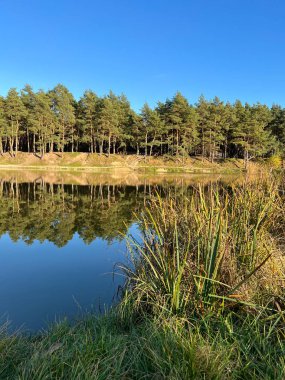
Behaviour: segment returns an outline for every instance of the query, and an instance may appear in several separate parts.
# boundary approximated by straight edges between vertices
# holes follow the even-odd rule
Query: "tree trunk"
[[[244,166],[246,170],[248,169],[249,155],[249,153],[247,149],[245,149],[244,154]]]
[[[61,147],[62,153],[64,153],[65,139],[65,127],[63,126],[62,141],[62,149]]]
[[[19,123],[20,122],[16,121],[16,127],[15,142],[15,156],[17,156],[19,145],[18,130],[19,132]]]
[[[16,134],[15,145],[15,156],[17,156],[19,143],[18,134]]]
[[[114,139],[113,142],[113,154],[117,153],[116,152],[116,139]]]
[[[109,131],[108,140],[108,156],[110,156],[111,150],[111,134]]]
[[[227,140],[225,140],[224,151],[224,159],[228,158],[227,157]]]
[[[177,157],[179,153],[179,132],[177,128],[176,130],[176,153]]]
[[[27,140],[27,148],[29,154],[30,152],[30,146],[29,135],[29,131],[27,128],[27,134],[26,132]]]
[[[14,142],[12,137],[9,137],[9,148],[11,156],[14,157],[14,155],[13,148]]]
[[[94,144],[93,131],[93,127],[91,122],[90,130],[91,128],[90,135],[90,151],[92,155],[94,152]]]

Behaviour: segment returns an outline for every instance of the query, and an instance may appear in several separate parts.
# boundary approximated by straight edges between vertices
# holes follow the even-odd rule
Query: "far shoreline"
[[[121,174],[119,173],[158,174],[172,174],[176,173],[195,174],[233,174],[251,172],[260,172],[269,167],[264,160],[252,161],[245,171],[243,159],[222,159],[211,162],[205,158],[197,157],[189,157],[185,158],[179,157],[168,158],[164,157],[148,157],[133,155],[125,155],[113,154],[109,156],[96,154],[82,153],[73,153],[67,152],[62,154],[56,153],[48,153],[41,157],[33,153],[19,152],[14,158],[8,153],[3,154],[0,158],[0,170],[33,170],[45,171],[49,170],[56,171],[83,172]]]

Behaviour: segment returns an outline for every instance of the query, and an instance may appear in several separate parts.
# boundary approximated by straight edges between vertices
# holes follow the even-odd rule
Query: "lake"
[[[240,177],[224,176],[166,175],[141,176],[132,174],[119,175],[86,173],[49,173],[45,172],[3,171],[0,175],[0,315],[2,324],[9,319],[11,330],[19,329],[32,332],[45,328],[51,323],[67,317],[70,321],[86,312],[100,313],[117,301],[117,289],[123,285],[124,279],[116,269],[119,263],[127,263],[126,246],[124,236],[128,234],[137,235],[139,231],[136,217],[145,206],[150,195],[171,190],[183,195],[192,186],[201,183],[206,185],[210,182],[229,182],[238,181]]]

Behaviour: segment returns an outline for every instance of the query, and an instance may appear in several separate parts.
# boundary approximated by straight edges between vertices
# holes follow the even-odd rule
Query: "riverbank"
[[[285,359],[284,316],[284,241],[282,234],[285,225],[284,200],[284,180],[273,176],[262,182],[242,184],[230,187],[218,187],[214,184],[206,189],[197,186],[187,198],[171,193],[162,201],[158,195],[152,197],[139,217],[141,228],[143,232],[140,244],[129,236],[129,251],[134,263],[129,267],[120,268],[127,280],[119,305],[101,317],[85,316],[71,327],[67,322],[55,325],[49,330],[34,336],[18,335],[8,336],[2,328],[0,340],[0,378],[7,379],[174,379],[284,379]]]
[[[170,158],[160,157],[147,157],[132,155],[105,155],[82,153],[50,153],[46,154],[42,157],[31,153],[18,152],[17,156],[13,157],[8,153],[3,154],[0,158],[0,169],[6,169],[13,170],[17,169],[34,170],[83,171],[84,172],[110,173],[115,172],[124,173],[128,172],[149,173],[189,173],[196,174],[223,173],[240,173],[244,171],[244,160],[236,159],[221,160],[213,163],[208,160],[197,157],[184,159],[175,157]],[[251,162],[248,168],[250,172],[262,170],[263,164]]]
[[[234,317],[218,318],[209,315],[204,319],[192,319],[187,322],[182,319],[170,317],[162,321],[158,319],[143,319],[138,323],[122,318],[115,312],[102,317],[87,317],[71,327],[66,323],[60,323],[38,337],[28,337],[0,338],[0,379],[46,380],[63,379],[75,380],[108,379],[120,380],[124,379],[137,380],[144,379],[203,380],[252,379],[284,380],[284,348],[276,331],[269,331],[274,327],[273,323],[264,329],[264,322],[249,315],[246,319],[242,314],[237,321]]]

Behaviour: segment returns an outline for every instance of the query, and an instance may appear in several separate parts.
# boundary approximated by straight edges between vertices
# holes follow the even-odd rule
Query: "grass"
[[[137,240],[128,236],[128,244],[132,264],[121,268],[126,275],[126,282],[121,301],[117,307],[101,316],[87,316],[72,326],[65,322],[52,326],[49,331],[36,336],[8,335],[4,326],[0,336],[0,379],[7,379],[281,379],[285,378],[285,345],[284,250],[284,180],[271,177],[262,181],[227,187],[211,186],[193,188],[187,196],[171,193],[154,196],[138,219],[143,235]]]
[[[284,345],[279,334],[276,330],[273,322],[267,323],[252,316],[235,318],[232,314],[226,317],[210,315],[204,318],[191,319],[187,321],[173,316],[163,320],[159,318],[144,318],[138,323],[121,319],[117,312],[98,318],[94,316],[81,321],[71,328],[66,322],[55,326],[45,334],[35,337],[1,337],[0,379],[23,379],[27,380],[50,379],[181,379],[284,379]]]

